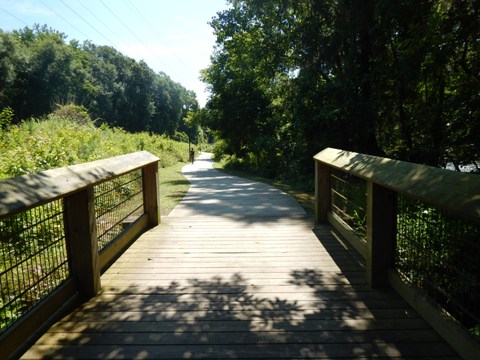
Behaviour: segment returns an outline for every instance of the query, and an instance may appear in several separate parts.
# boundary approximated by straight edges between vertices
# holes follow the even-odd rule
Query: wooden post
[[[328,223],[327,215],[330,210],[331,199],[330,178],[330,167],[318,161],[315,161],[315,223]]]
[[[158,167],[158,162],[154,162],[142,168],[143,184],[144,208],[145,213],[148,215],[148,220],[149,226],[154,226],[158,225],[161,221],[160,210],[159,190]]]
[[[384,287],[388,286],[388,270],[393,267],[395,243],[396,243],[396,193],[386,188],[368,181],[367,186],[367,254],[366,262],[367,268],[367,278],[371,287]]]
[[[79,292],[82,297],[87,299],[93,297],[99,292],[101,287],[96,226],[93,186],[89,186],[64,198],[64,211],[65,231],[66,241],[68,249],[70,269],[73,276],[77,281]]]

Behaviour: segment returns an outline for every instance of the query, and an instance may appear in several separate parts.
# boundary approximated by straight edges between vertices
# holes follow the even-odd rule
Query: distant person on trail
[[[194,163],[195,153],[194,149],[192,148],[190,151],[190,160],[192,164]]]

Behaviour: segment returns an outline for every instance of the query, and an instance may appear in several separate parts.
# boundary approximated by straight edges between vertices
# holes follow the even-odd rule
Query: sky
[[[35,24],[46,25],[67,35],[67,42],[74,39],[80,41],[89,40],[98,45],[112,46],[125,55],[138,61],[143,60],[156,72],[164,72],[187,89],[195,92],[200,105],[204,106],[208,96],[205,84],[199,80],[200,70],[208,67],[215,40],[212,29],[208,23],[218,12],[229,8],[225,0],[0,0],[0,28],[5,31],[30,27]]]

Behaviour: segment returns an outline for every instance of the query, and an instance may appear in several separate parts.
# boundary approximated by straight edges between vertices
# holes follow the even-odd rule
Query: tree
[[[14,105],[15,113],[22,118],[29,116],[40,116],[51,111],[54,103],[65,101],[74,96],[71,91],[71,84],[75,80],[72,67],[73,57],[72,49],[64,43],[65,38],[63,34],[48,28],[36,26],[32,31],[27,28],[16,33],[20,50],[23,54],[23,62],[19,64],[14,86],[16,92],[12,99]]]
[[[268,46],[272,43],[265,39],[258,18],[247,8],[239,3],[231,9],[220,14],[211,22],[217,37],[217,47],[212,57],[212,65],[203,72],[203,80],[208,83],[213,94],[207,106],[209,113],[207,126],[215,130],[220,137],[225,140],[227,152],[242,157],[249,157],[252,163],[262,163],[264,168],[274,168],[282,154],[278,150],[278,139],[276,135],[277,124],[272,116],[273,112],[272,101],[274,94],[271,84],[275,79],[276,73],[273,68],[274,59],[269,57],[270,51]]]
[[[14,83],[17,71],[16,65],[19,61],[17,51],[17,47],[12,36],[0,30],[0,108],[4,108],[9,101],[10,97],[10,90]]]
[[[285,0],[230,0],[231,8],[218,14],[211,23],[218,41],[210,67],[204,71],[203,79],[210,87],[212,96],[207,105],[209,124],[226,143],[228,151],[248,160],[250,153],[263,154],[266,148],[270,158],[288,159],[278,171],[282,173],[298,165],[299,171],[310,168],[311,156],[326,146],[380,155],[433,165],[442,165],[447,161],[462,163],[476,161],[480,157],[478,132],[480,120],[478,111],[480,88],[478,59],[480,38],[479,7],[477,1],[385,0],[301,0],[293,2]]]
[[[173,134],[186,128],[184,121],[188,111],[197,109],[198,105],[194,93],[174,82],[164,73],[157,74],[142,61],[138,62],[125,56],[113,48],[105,46],[97,46],[88,41],[81,45],[74,39],[67,44],[65,35],[49,28],[36,25],[33,29],[27,28],[9,33],[0,32],[0,103],[1,109],[10,106],[20,120],[31,116],[40,117],[51,112],[57,104],[79,103],[86,107],[94,119],[134,132],[145,131]]]

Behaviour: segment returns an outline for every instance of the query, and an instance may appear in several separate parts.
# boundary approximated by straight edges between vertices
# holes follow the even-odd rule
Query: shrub
[[[58,108],[49,116],[61,119],[66,119],[74,121],[79,124],[88,124],[92,122],[87,110],[84,106],[72,104],[66,105],[57,105]]]
[[[88,116],[83,107],[68,105],[61,108],[43,119],[31,119],[9,127],[0,139],[0,178],[6,178],[29,173],[33,173],[53,168],[101,159],[142,150],[146,150],[159,157],[161,166],[166,167],[182,162],[188,162],[188,144],[176,141],[161,135],[153,135],[145,132],[132,134],[120,128],[112,128],[106,125],[96,127]]]
[[[0,131],[4,132],[5,131],[6,131],[12,122],[14,118],[14,114],[13,110],[9,107],[5,107],[0,113]]]

